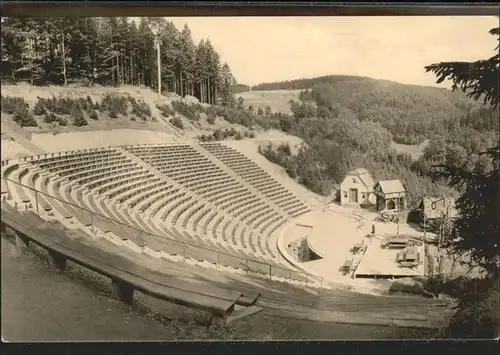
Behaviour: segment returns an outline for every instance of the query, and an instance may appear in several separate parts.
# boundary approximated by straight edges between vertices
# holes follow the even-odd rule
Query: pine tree
[[[2,18],[1,37],[1,70],[2,79],[8,77],[13,81],[25,80],[35,85],[44,83],[65,84],[76,81],[89,84],[96,83],[103,85],[145,85],[154,89],[157,84],[157,61],[153,35],[150,28],[151,22],[157,22],[160,27],[160,46],[162,89],[169,89],[183,96],[189,94],[197,97],[203,102],[215,103],[226,89],[218,54],[208,40],[202,40],[198,46],[194,44],[189,27],[185,25],[181,32],[170,22],[162,18],[141,18],[139,25],[124,18],[113,17],[109,18],[35,17],[37,18]]]

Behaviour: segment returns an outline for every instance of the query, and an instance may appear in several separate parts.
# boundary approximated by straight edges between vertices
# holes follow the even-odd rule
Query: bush
[[[19,106],[15,111],[13,116],[13,120],[22,127],[36,127],[37,123],[33,116],[33,115],[26,106]]]
[[[44,99],[40,98],[38,98],[38,100],[35,105],[33,109],[33,111],[34,115],[39,116],[40,116],[46,113],[46,111]]]
[[[297,173],[294,167],[293,166],[289,166],[286,169],[285,168],[286,172],[290,178],[295,179],[297,178]]]
[[[151,110],[149,106],[144,100],[140,99],[138,101],[133,98],[134,97],[129,97],[129,101],[131,102],[132,106],[132,113],[145,120],[146,120],[147,117],[151,117]]]
[[[112,109],[112,110],[108,112],[109,117],[115,119],[118,117],[118,112],[116,110]]]
[[[94,104],[90,96],[87,96],[86,99],[87,105],[89,110],[91,109],[95,109],[94,106]]]
[[[200,114],[196,111],[200,111],[200,106],[198,106],[198,110],[196,105],[189,105],[181,101],[172,101],[171,103],[174,110],[176,111],[185,117],[189,120],[194,121],[198,121],[200,118]]]
[[[15,111],[18,110],[22,109],[23,107],[27,109],[29,108],[29,104],[25,102],[23,98],[19,97],[18,97],[1,96],[1,111],[8,114],[14,114]]]
[[[136,118],[133,116],[131,116],[130,119],[132,121],[136,121]]]
[[[92,110],[90,113],[89,118],[93,119],[94,120],[98,120],[98,113],[96,111]]]
[[[209,116],[208,115],[207,120],[208,123],[213,125],[214,123],[215,125],[215,121],[216,117],[214,116]]]
[[[176,127],[182,129],[184,129],[184,126],[182,121],[183,120],[178,117],[174,117],[169,120],[170,123]]]
[[[157,107],[161,112],[162,116],[166,118],[170,117],[174,115],[174,111],[171,109],[169,105],[162,105]]]
[[[435,335],[435,338],[460,338],[489,339],[498,337],[499,322],[498,315],[499,302],[498,283],[494,278],[476,279],[469,279],[465,277],[459,277],[454,279],[443,281],[439,277],[432,281],[436,283],[437,288],[450,295],[460,300],[459,310],[444,323]]]
[[[240,132],[237,132],[235,136],[235,139],[238,140],[242,140],[243,138],[243,137]]]
[[[54,113],[46,113],[44,117],[44,122],[49,123],[56,122],[57,120],[57,118]]]
[[[222,140],[222,133],[220,129],[215,130],[212,134],[213,140],[216,141]]]
[[[71,114],[71,112],[74,106],[75,106],[73,100],[68,98],[60,98],[58,99],[54,97],[54,112],[58,114],[67,115]]]
[[[57,120],[59,125],[62,126],[66,126],[68,125],[68,121],[64,118],[63,117],[59,117]]]
[[[88,123],[84,116],[82,111],[78,106],[74,106],[72,110],[71,115],[73,118],[73,125],[77,127],[79,127],[86,126]]]
[[[128,116],[128,100],[126,97],[115,94],[109,94],[109,93],[105,95],[100,104],[100,108],[99,108],[101,112],[107,112],[111,113],[112,112],[116,113],[116,117],[112,117],[110,113],[110,117],[115,118],[119,115]]]

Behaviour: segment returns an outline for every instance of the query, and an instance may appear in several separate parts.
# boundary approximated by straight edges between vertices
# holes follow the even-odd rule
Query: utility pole
[[[150,29],[154,37],[157,53],[157,69],[158,93],[157,104],[161,103],[160,102],[161,94],[161,64],[160,49],[159,28],[159,24],[156,22],[152,22],[150,26]]]
[[[443,228],[446,216],[448,213],[448,206],[444,206],[447,208],[445,210],[441,212],[441,219],[439,227],[438,237],[437,258],[437,262],[435,268],[436,274],[440,273],[441,251],[442,236],[443,232]],[[431,207],[434,211],[436,208],[436,203],[439,202],[443,201],[443,204],[446,204],[446,200],[445,197],[443,197],[431,203]]]
[[[161,68],[160,49],[160,43],[158,35],[156,35],[155,38],[156,42],[157,54],[157,65],[158,69],[157,71],[158,89],[158,104],[160,103],[161,95]]]

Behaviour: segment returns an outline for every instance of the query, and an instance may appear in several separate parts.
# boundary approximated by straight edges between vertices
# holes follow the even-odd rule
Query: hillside
[[[266,102],[278,112],[288,112],[290,99],[297,101],[314,102],[316,106],[322,106],[332,111],[329,115],[324,111],[313,112],[311,116],[331,116],[340,110],[346,110],[360,121],[368,121],[380,122],[384,128],[393,134],[396,143],[409,144],[421,144],[424,140],[440,134],[446,130],[456,130],[458,122],[471,111],[477,109],[479,105],[463,93],[432,87],[409,85],[383,80],[352,76],[326,76],[312,79],[304,79],[281,83],[260,84],[254,87],[255,91],[238,94],[245,99],[245,105],[265,106]],[[305,117],[308,113],[304,113],[300,118]],[[292,82],[294,89],[289,89]],[[300,90],[306,92],[300,95]]]
[[[200,104],[196,98],[189,96],[182,98],[174,93],[163,93],[158,104],[158,95],[152,90],[143,86],[125,85],[113,88],[96,85],[90,88],[77,85],[70,85],[66,87],[52,85],[46,86],[34,86],[24,83],[14,85],[2,84],[2,155],[4,159],[38,152],[37,148],[47,152],[74,149],[143,143],[161,143],[197,139],[201,136],[217,136],[221,139],[249,139],[250,134],[259,142],[290,140],[294,144],[297,139],[275,129],[263,129],[249,111],[243,111],[236,113],[228,109],[216,111],[209,104]],[[27,104],[28,110],[27,117],[32,117],[32,121],[23,126],[15,122],[15,111]],[[83,113],[84,122],[75,126],[74,109]],[[230,132],[242,133],[237,137],[226,134]]]
[[[291,114],[290,105],[290,100],[299,100],[300,90],[253,90],[235,94],[236,97],[240,97],[244,99],[244,104],[246,107],[251,106],[257,110],[260,108],[264,110],[268,106],[270,107],[272,112],[277,112],[287,114]]]

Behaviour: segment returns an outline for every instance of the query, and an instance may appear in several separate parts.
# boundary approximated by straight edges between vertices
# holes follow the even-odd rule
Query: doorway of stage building
[[[358,189],[354,188],[351,188],[349,191],[349,202],[352,203],[358,203]]]

